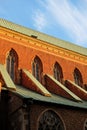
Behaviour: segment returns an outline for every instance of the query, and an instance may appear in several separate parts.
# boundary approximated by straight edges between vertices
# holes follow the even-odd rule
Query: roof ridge
[[[16,24],[10,21],[0,18],[0,26],[3,27],[4,27],[17,32],[28,36],[34,35],[37,36],[37,39],[50,43],[52,45],[60,47],[65,49],[70,50],[77,53],[87,56],[87,48],[83,47],[67,41],[65,41],[56,37],[43,33],[32,29],[18,24]]]

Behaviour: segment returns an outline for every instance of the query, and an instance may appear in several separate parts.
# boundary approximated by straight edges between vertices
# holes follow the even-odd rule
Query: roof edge
[[[56,37],[54,37],[50,35],[44,33],[31,29],[27,27],[21,26],[23,25],[16,24],[13,22],[6,20],[2,18],[0,18],[0,26],[8,29],[22,34],[28,36],[33,36],[31,35],[37,36],[37,39],[40,40],[50,43],[52,45],[63,48],[69,50],[70,50],[77,53],[87,56],[87,48],[77,45],[73,43],[71,43],[67,41],[62,40]]]

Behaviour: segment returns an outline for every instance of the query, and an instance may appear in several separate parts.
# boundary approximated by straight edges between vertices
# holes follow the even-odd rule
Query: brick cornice
[[[60,56],[60,57],[68,59],[74,61],[79,62],[79,63],[87,65],[87,56],[82,55],[78,53],[74,52],[70,50],[65,49],[51,44],[44,41],[42,41],[36,38],[32,38],[31,36],[27,36],[20,33],[16,32],[12,30],[7,29],[2,27],[0,27],[0,38],[4,39],[8,41],[10,41],[16,44],[19,44],[25,46],[34,48],[40,50],[45,51],[45,52],[53,55]]]

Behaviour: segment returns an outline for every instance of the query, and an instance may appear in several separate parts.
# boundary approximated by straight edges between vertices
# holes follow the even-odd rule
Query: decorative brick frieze
[[[48,52],[46,53],[50,53],[54,55],[70,59],[71,60],[75,60],[73,61],[79,62],[83,64],[84,61],[84,64],[87,64],[87,57],[78,53],[68,50],[65,49],[51,44],[49,44],[46,42],[42,41],[38,39],[23,35],[24,34],[20,34],[16,32],[0,27],[0,38],[2,38],[9,41],[19,44],[23,45],[24,46],[31,47],[29,46],[36,48],[38,51],[38,49]]]

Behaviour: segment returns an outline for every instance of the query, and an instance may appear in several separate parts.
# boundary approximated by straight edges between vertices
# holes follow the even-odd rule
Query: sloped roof
[[[33,35],[37,37],[37,39],[45,41],[55,46],[57,46],[73,51],[79,53],[83,55],[86,55],[87,57],[87,49],[83,47],[79,46],[76,45],[66,41],[62,40],[59,39],[48,35],[37,31],[33,30],[29,28],[27,28],[25,27],[14,23],[0,18],[0,25],[1,27],[5,27],[6,28],[14,31],[28,36],[32,36]]]
[[[27,75],[29,80],[30,78],[29,82],[27,81],[29,85],[30,79],[32,82],[33,88],[35,85],[36,89],[35,91],[40,92],[42,95],[47,96],[51,96],[51,94],[41,83],[37,80],[36,79],[29,71],[25,70],[22,71],[26,74],[26,77]],[[31,85],[30,88],[32,88]]]
[[[78,85],[70,80],[66,80],[65,82],[65,86],[72,92],[79,97],[84,100],[87,100],[87,91],[85,89],[81,88],[82,87]]]
[[[60,96],[56,94],[51,93],[51,96],[45,96],[34,91],[29,90],[31,89],[25,88],[25,87],[21,85],[22,86],[15,85],[11,79],[4,66],[5,65],[1,65],[0,63],[0,72],[4,80],[7,87],[4,89],[6,89],[15,94],[21,97],[26,99],[30,99],[35,101],[39,101],[45,103],[43,102],[55,104],[59,105],[58,104],[72,107],[81,108],[87,109],[87,101],[81,100],[77,101],[79,100],[72,100],[68,98],[66,98],[62,96]],[[40,86],[39,86],[42,91],[47,93],[48,94],[49,94],[47,90],[46,92],[46,88],[45,90],[39,83]],[[28,74],[27,71],[25,72],[29,75],[28,76],[32,78],[32,77],[29,72]],[[34,82],[37,84],[38,84],[38,82]],[[14,91],[15,90],[17,91]]]
[[[62,97],[58,95],[52,94],[52,96],[51,97],[47,97],[37,93],[28,89],[23,87],[24,86],[16,86],[16,91],[9,90],[13,93],[14,93],[20,97],[27,98],[25,99],[30,99],[36,101],[40,101],[44,103],[44,102],[48,103],[57,104],[58,105],[59,104],[64,106],[68,106],[72,107],[81,108],[87,109],[87,102],[86,101],[80,102],[76,102],[72,100],[70,100],[66,98]]]
[[[72,91],[69,90],[68,88],[59,82],[61,83],[51,76],[51,75],[48,74],[45,75],[45,80],[47,76],[48,83],[47,83],[47,81],[46,82],[49,89],[51,87],[51,91],[52,89],[55,89],[56,91],[55,94],[60,95],[66,98],[67,96],[64,96],[64,93],[66,93],[66,95],[68,95],[69,96],[69,99],[71,97],[72,99],[76,101],[83,101],[81,100],[82,99],[77,96],[77,95],[74,94]],[[50,85],[50,81],[49,81],[49,78],[53,83],[56,84],[57,86],[54,85],[54,86]],[[60,91],[60,90],[62,90]],[[61,92],[61,91],[63,91]],[[49,85],[48,84],[49,84]],[[58,94],[57,93],[58,93]]]
[[[9,89],[16,90],[16,86],[15,85],[11,79],[9,75],[4,66],[5,65],[0,64],[0,72],[6,85],[7,89]]]

